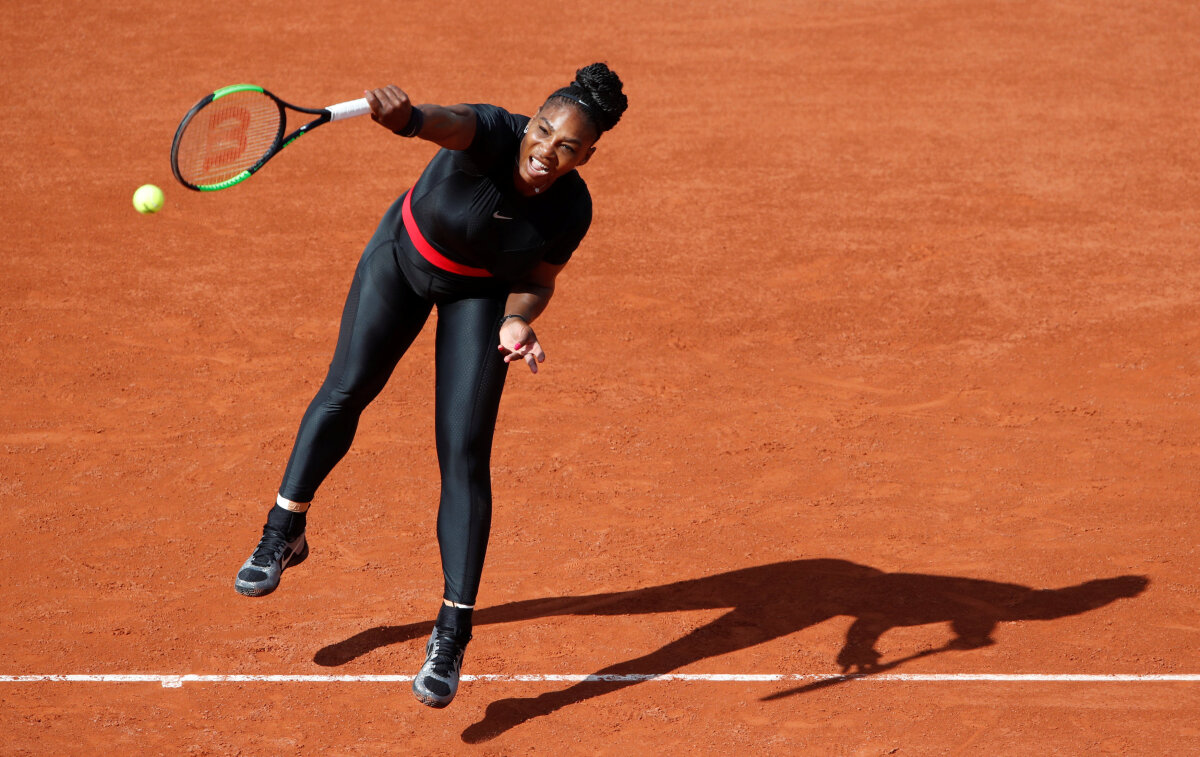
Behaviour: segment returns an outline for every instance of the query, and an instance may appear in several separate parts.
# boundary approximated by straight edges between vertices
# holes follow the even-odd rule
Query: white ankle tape
[[[305,513],[309,508],[312,502],[304,503],[297,503],[284,498],[280,495],[277,495],[276,504],[283,509],[298,513]]]

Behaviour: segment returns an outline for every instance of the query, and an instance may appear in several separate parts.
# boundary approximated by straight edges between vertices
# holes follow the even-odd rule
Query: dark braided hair
[[[623,85],[619,77],[606,64],[598,62],[577,70],[575,80],[568,86],[558,89],[547,99],[547,103],[556,100],[571,103],[582,111],[596,128],[598,135],[612,128],[617,124],[627,107],[627,99],[622,90]]]

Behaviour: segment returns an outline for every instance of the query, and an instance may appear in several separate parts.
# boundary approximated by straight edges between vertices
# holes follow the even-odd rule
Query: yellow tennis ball
[[[133,195],[133,205],[138,212],[144,214],[152,214],[161,210],[164,204],[165,198],[161,189],[153,184],[145,184],[138,188]]]

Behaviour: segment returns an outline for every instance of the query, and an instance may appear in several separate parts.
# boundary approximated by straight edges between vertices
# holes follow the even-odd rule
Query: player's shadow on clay
[[[810,559],[776,563],[626,592],[527,600],[476,610],[474,623],[478,626],[568,615],[627,615],[728,608],[727,613],[656,650],[596,671],[595,676],[668,673],[693,663],[779,638],[838,616],[855,618],[836,660],[846,676],[822,680],[776,693],[764,699],[774,700],[887,670],[917,658],[950,651],[978,649],[995,643],[991,635],[998,623],[1054,619],[1080,614],[1141,593],[1150,584],[1146,577],[1129,575],[1095,580],[1058,589],[1035,589],[1020,585],[959,577],[886,572],[840,559]],[[461,737],[469,743],[486,741],[522,723],[578,702],[637,684],[639,680],[586,681],[532,698],[506,698],[489,704],[483,719],[467,728]],[[428,635],[430,623],[375,627],[318,651],[313,660],[323,666],[339,666],[378,648]],[[955,635],[947,644],[882,663],[874,645],[891,628],[949,622]]]

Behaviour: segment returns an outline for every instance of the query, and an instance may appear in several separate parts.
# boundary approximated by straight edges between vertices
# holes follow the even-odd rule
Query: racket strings
[[[281,132],[282,113],[276,102],[265,94],[255,91],[234,92],[213,101],[195,113],[180,136],[176,159],[180,174],[186,182],[198,186],[218,184],[239,175],[259,162],[274,146]]]

